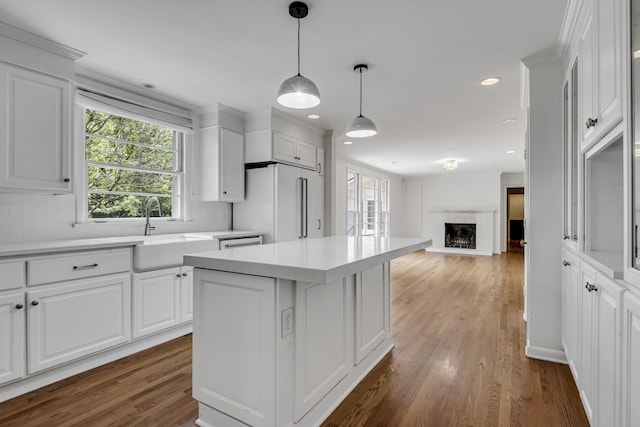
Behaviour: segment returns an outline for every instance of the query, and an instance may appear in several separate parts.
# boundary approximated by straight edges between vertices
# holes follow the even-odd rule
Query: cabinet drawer
[[[131,267],[131,249],[127,248],[91,251],[84,253],[67,254],[31,259],[27,261],[28,285],[35,285],[56,282],[129,271]]]
[[[17,261],[14,260],[10,261],[0,261],[0,291],[19,288],[25,284],[25,261],[23,260]]]

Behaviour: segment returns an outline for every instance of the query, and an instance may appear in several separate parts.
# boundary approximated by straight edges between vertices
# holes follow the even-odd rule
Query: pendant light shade
[[[301,75],[296,75],[287,79],[282,83],[278,92],[277,102],[286,107],[298,109],[303,109],[315,107],[320,104],[320,96],[318,88],[312,81]]]
[[[317,106],[320,102],[320,95],[317,86],[310,80],[300,74],[300,19],[308,16],[308,8],[306,4],[302,2],[294,2],[289,5],[289,14],[298,20],[297,53],[298,74],[285,80],[280,86],[277,97],[277,102],[281,105],[289,108],[300,109],[305,109]]]
[[[362,73],[368,71],[368,66],[364,64],[359,64],[354,67],[354,72],[358,72],[360,75],[360,114],[351,121],[347,127],[346,136],[356,138],[369,137],[377,134],[377,129],[372,120],[362,115]]]

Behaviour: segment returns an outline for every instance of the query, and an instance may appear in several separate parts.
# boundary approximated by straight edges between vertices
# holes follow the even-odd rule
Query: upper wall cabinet
[[[34,190],[57,193],[67,193],[72,191],[71,142],[72,117],[71,110],[72,106],[71,85],[67,81],[4,63],[0,63],[0,127],[4,130],[0,134],[0,187],[9,189]]]
[[[622,8],[620,0],[594,0],[587,11],[584,29],[581,35],[580,58],[580,96],[582,135],[582,146],[583,150],[588,148],[622,119],[621,84],[622,57],[620,33],[619,29],[622,21],[620,15]]]
[[[247,134],[246,147],[246,163],[254,163],[275,161],[315,170],[317,169],[316,160],[316,147],[300,139],[275,131],[262,131]]]
[[[219,126],[213,126],[200,130],[201,154],[200,158],[201,178],[201,200],[208,201],[238,202],[244,200],[244,138],[242,134]]]

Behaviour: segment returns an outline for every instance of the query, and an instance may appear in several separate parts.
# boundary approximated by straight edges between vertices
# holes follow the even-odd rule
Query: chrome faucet
[[[153,230],[157,227],[151,225],[150,222],[150,209],[152,202],[156,202],[158,206],[159,216],[162,216],[161,204],[158,198],[154,196],[148,199],[146,203],[146,221],[144,235],[146,236],[150,236],[151,234],[151,230]]]

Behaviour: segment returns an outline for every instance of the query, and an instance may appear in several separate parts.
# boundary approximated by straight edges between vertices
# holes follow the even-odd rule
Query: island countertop
[[[422,238],[405,238],[365,236],[361,237],[333,236],[324,238],[306,239],[254,246],[242,247],[218,251],[201,252],[184,255],[184,264],[205,269],[252,275],[318,283],[328,283],[343,277],[426,247],[431,246],[431,240]]]

